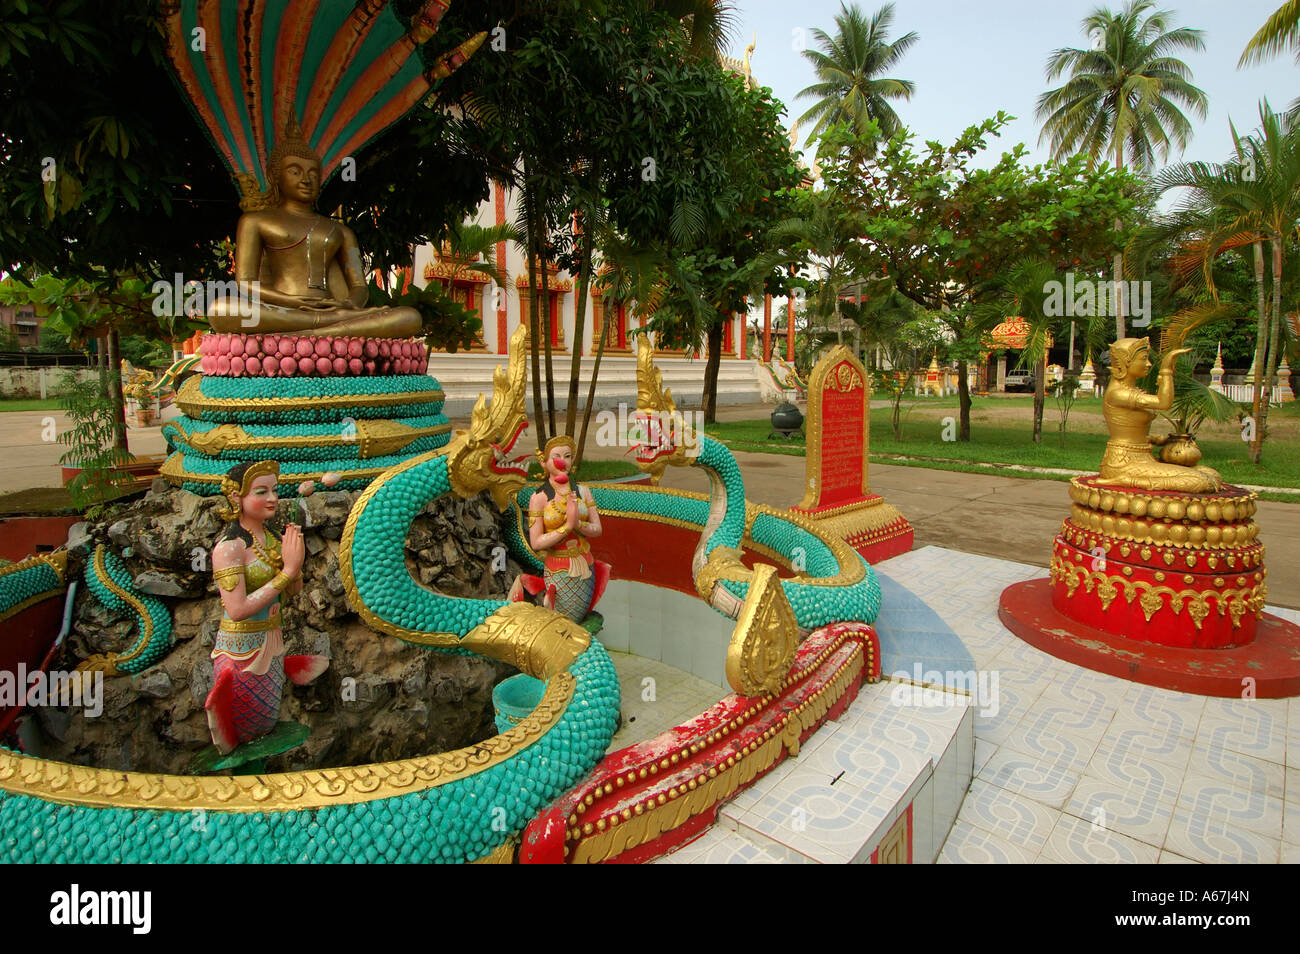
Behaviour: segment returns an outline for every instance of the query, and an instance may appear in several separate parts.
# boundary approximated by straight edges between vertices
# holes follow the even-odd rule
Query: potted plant
[[[123,388],[124,394],[135,402],[135,413],[138,426],[148,426],[154,422],[155,414],[155,398],[152,388],[154,384],[152,373],[144,370],[136,370],[127,384]]]
[[[1173,430],[1167,436],[1150,438],[1152,444],[1161,448],[1159,456],[1162,461],[1189,467],[1196,466],[1203,456],[1195,438],[1196,433],[1207,418],[1217,422],[1228,421],[1238,410],[1234,402],[1183,372],[1176,377],[1175,398],[1169,412],[1161,412],[1161,416],[1169,423]]]
[[[64,468],[64,482],[77,508],[98,508],[119,495],[134,479],[126,469],[135,461],[129,452],[115,446],[115,422],[116,408],[112,399],[95,381],[72,380],[61,403],[71,419],[73,425],[58,436],[58,440],[70,449],[59,459]]]

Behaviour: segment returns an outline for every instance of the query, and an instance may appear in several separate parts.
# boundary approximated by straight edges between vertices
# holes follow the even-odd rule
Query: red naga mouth
[[[650,464],[665,456],[670,456],[676,449],[672,434],[661,426],[660,422],[655,416],[639,413],[632,416],[636,426],[633,432],[629,453],[634,454],[636,461],[641,464]]]
[[[517,427],[508,441],[502,445],[494,443],[490,444],[493,452],[493,456],[490,466],[495,473],[515,475],[526,478],[531,455],[525,453],[521,455],[512,455],[513,450],[519,439],[527,429],[528,423],[524,419]]]

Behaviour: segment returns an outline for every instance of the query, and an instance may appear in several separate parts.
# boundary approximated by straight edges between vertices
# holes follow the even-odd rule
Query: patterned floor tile
[[[1044,754],[1030,755],[1002,746],[989,760],[977,776],[981,780],[1040,802],[1050,808],[1062,809],[1080,778],[1086,759],[1081,762],[1059,751],[1055,756]]]
[[[939,856],[938,864],[1027,864],[1033,862],[1035,853],[959,819],[952,829]]]
[[[1209,699],[1199,724],[1196,738],[1198,743],[1239,752],[1281,764],[1285,762],[1287,739],[1287,700],[1255,699],[1251,700],[1229,699]]]
[[[958,819],[999,837],[1035,855],[1041,850],[1057,821],[1060,813],[1028,798],[1022,797],[976,778],[962,804]]]
[[[1281,802],[1284,798],[1285,768],[1279,764],[1231,750],[1203,746],[1198,739],[1191,752],[1186,773],[1187,777],[1204,777],[1218,781],[1226,788],[1238,791],[1257,792],[1263,797]]]
[[[1130,689],[1116,711],[1116,719],[1148,726],[1164,737],[1172,736],[1194,738],[1207,700],[1202,696],[1180,693],[1156,687],[1130,684]]]
[[[709,829],[703,836],[652,862],[658,864],[778,864],[789,863],[790,859],[735,832],[714,827]]]
[[[887,738],[874,738],[843,733],[837,736],[833,743],[822,746],[807,756],[800,755],[800,772],[811,780],[819,779],[826,785],[849,784],[873,796],[907,787],[917,778],[932,771],[931,759]]]
[[[1300,845],[1300,802],[1286,801],[1283,806],[1283,828],[1282,837],[1284,842],[1295,845]]]
[[[1112,722],[1098,746],[1094,759],[1101,757],[1121,763],[1130,761],[1159,763],[1181,773],[1186,769],[1193,747],[1193,738],[1163,733],[1158,725],[1141,724],[1116,717]]]
[[[975,739],[974,762],[973,770],[976,775],[998,749],[997,745],[982,738],[977,735]]]
[[[999,748],[1013,750],[1032,757],[1045,757],[1066,768],[1081,771],[1092,758],[1098,743],[1094,738],[1054,728],[1049,712],[1035,711],[1026,716]]]
[[[1112,780],[1093,777],[1084,774],[1065,808],[1068,814],[1112,832],[1157,848],[1163,844],[1177,798],[1177,788],[1158,775],[1124,785],[1117,785]]]
[[[877,833],[906,789],[894,779],[881,779],[882,796],[874,797],[841,781],[835,786],[819,784],[791,775],[745,810],[736,815],[740,834],[772,841],[820,863],[850,863]]]
[[[1104,864],[1154,864],[1160,854],[1157,848],[1069,814],[1063,814],[1049,837],[1042,853],[1042,859],[1050,858],[1063,863]]]
[[[1300,864],[1300,845],[1284,842],[1281,847],[1281,855],[1280,862],[1284,864]]]
[[[1160,864],[1200,864],[1202,863],[1167,850],[1162,850],[1157,863]]]
[[[1281,841],[1283,828],[1283,803],[1280,798],[1268,797],[1266,783],[1242,785],[1236,782],[1226,782],[1222,779],[1195,775],[1189,772],[1183,781],[1175,812],[1184,811],[1194,817],[1204,817],[1210,825],[1255,833],[1273,841]]]
[[[1281,842],[1244,829],[1226,825],[1222,819],[1212,819],[1208,814],[1195,813],[1180,805],[1175,811],[1164,846],[1165,850],[1205,863],[1275,863],[1279,861]]]

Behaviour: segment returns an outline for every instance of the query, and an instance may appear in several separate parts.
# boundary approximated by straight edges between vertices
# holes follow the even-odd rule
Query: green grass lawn
[[[0,400],[0,412],[9,412],[43,410],[60,410],[60,399],[56,398],[41,399],[37,398],[6,398]]]
[[[944,422],[940,416],[905,417],[902,441],[893,439],[889,408],[872,409],[870,455],[876,461],[951,470],[988,473],[990,464],[1095,472],[1108,439],[1100,423],[1100,400],[1078,401],[1071,416],[1063,447],[1057,425],[1058,415],[1050,402],[1044,417],[1043,441],[1037,445],[1032,442],[1028,412],[1024,424],[1016,426],[979,420],[989,408],[1032,407],[1032,397],[980,402],[972,412],[972,442],[944,441]],[[1248,444],[1232,438],[1233,428],[1221,425],[1216,434],[1199,439],[1205,463],[1218,469],[1228,483],[1300,489],[1300,443],[1292,437],[1295,421],[1300,420],[1300,404],[1272,410],[1270,419],[1278,425],[1264,449],[1264,465],[1256,468],[1248,459]],[[713,424],[706,432],[734,450],[803,456],[805,448],[801,435],[790,441],[769,438],[772,428],[767,419]],[[912,411],[951,408],[956,419],[956,399],[932,399],[914,406]],[[1015,475],[1065,480],[1069,476],[1022,472]],[[1293,494],[1265,494],[1265,499],[1296,501]]]

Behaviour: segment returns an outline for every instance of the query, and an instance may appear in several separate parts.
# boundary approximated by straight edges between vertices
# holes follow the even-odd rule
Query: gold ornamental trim
[[[860,679],[864,663],[860,644],[855,643],[855,650],[822,687],[765,731],[759,740],[743,748],[738,755],[677,782],[665,792],[646,793],[634,803],[597,820],[569,830],[566,852],[572,863],[600,863],[649,842],[729,798],[775,764],[785,752],[798,754],[800,736],[816,725],[856,679]]]
[[[234,634],[260,633],[282,628],[283,624],[278,615],[264,620],[235,620],[223,619],[219,627],[219,632]]]
[[[861,388],[863,396],[862,473],[861,496],[869,496],[868,457],[870,422],[870,391],[864,367],[846,346],[836,344],[819,359],[811,374],[807,389],[808,411],[806,421],[806,441],[804,497],[797,506],[805,510],[815,510],[819,505],[823,484],[822,478],[823,396],[827,388],[845,394]]]
[[[814,521],[829,533],[847,542],[851,538],[867,535],[878,535],[906,518],[892,505],[881,502],[878,506],[862,509],[855,509],[833,516],[809,515],[809,519]]]
[[[1257,509],[1258,492],[1180,494],[1174,496],[1135,489],[1088,486],[1083,480],[1093,478],[1073,477],[1070,482],[1069,493],[1072,501],[1088,509],[1138,517],[1159,519],[1223,522],[1230,523],[1253,516]]]
[[[513,728],[488,740],[450,752],[382,763],[275,774],[247,776],[183,776],[112,771],[38,759],[0,750],[0,790],[59,803],[87,807],[142,808],[172,811],[279,812],[368,802],[426,791],[477,774],[525,750],[551,729],[571,703],[576,682],[572,674],[562,673],[551,679],[537,708]]]
[[[1157,554],[1169,568],[1181,559],[1189,569],[1196,569],[1202,560],[1208,569],[1216,570],[1221,560],[1230,571],[1236,571],[1239,559],[1243,570],[1263,565],[1264,547],[1257,539],[1240,546],[1211,545],[1206,542],[1180,544],[1141,542],[1129,538],[1117,543],[1103,531],[1079,527],[1070,518],[1063,522],[1061,536],[1068,542],[1078,547],[1091,550],[1092,546],[1101,546],[1108,555],[1116,548],[1124,559],[1135,553],[1144,561],[1151,562]]]
[[[1098,532],[1110,537],[1141,543],[1149,542],[1156,545],[1189,546],[1195,548],[1233,548],[1242,549],[1257,545],[1258,527],[1253,521],[1244,524],[1188,525],[1182,523],[1148,522],[1144,519],[1109,515],[1072,503],[1070,521],[1079,529]]]
[[[1242,617],[1249,611],[1257,618],[1262,617],[1267,590],[1263,581],[1256,586],[1211,591],[1181,590],[1140,580],[1130,580],[1122,576],[1071,565],[1055,555],[1048,570],[1053,583],[1065,583],[1068,599],[1074,599],[1081,583],[1085,593],[1095,592],[1105,612],[1119,595],[1123,595],[1125,602],[1131,605],[1136,598],[1148,624],[1163,604],[1162,596],[1169,596],[1169,607],[1176,616],[1185,606],[1197,629],[1201,630],[1203,621],[1211,613],[1210,598],[1215,602],[1220,617],[1231,616],[1233,628],[1239,628]]]
[[[794,660],[799,643],[799,626],[793,610],[782,588],[774,566],[759,563],[756,567],[728,647],[725,663],[725,672],[732,689],[741,695],[750,696],[778,691]]]
[[[187,416],[198,418],[205,411],[285,411],[315,409],[398,406],[413,403],[429,403],[446,399],[441,387],[387,394],[333,395],[320,395],[304,398],[210,398],[202,395],[200,386],[203,375],[195,375],[186,379],[177,393],[176,403]]]
[[[170,423],[182,434],[185,443],[208,456],[215,456],[228,449],[246,450],[349,445],[360,444],[359,459],[390,455],[420,438],[450,433],[451,423],[415,428],[396,421],[363,419],[355,422],[356,435],[324,435],[251,436],[241,425],[224,423],[203,432],[189,430],[177,420]]]
[[[676,753],[661,753],[657,761],[653,758],[634,773],[630,771],[624,781],[630,783],[663,773],[670,773],[679,762],[686,763],[702,747],[710,746],[759,718],[777,699],[776,695],[766,694],[746,700],[751,704],[708,735],[694,740],[679,740],[683,747]],[[801,681],[820,668],[854,635],[855,651],[865,653],[865,668],[869,671],[875,668],[874,652],[870,642],[849,631],[844,631],[835,636],[812,655],[800,661],[796,657],[796,665],[781,683],[780,691]],[[592,824],[580,825],[581,818],[593,812],[594,796],[601,794],[601,786],[597,783],[586,798],[576,803],[567,823],[573,827],[570,834],[573,840],[577,840],[585,833],[590,834],[597,829]],[[613,787],[606,781],[602,793],[608,795],[613,791]]]
[[[440,260],[426,265],[423,277],[427,280],[442,279],[454,281],[463,281],[475,284],[488,284],[492,279],[485,273],[469,266],[479,263],[468,260],[456,260],[446,261]]]

